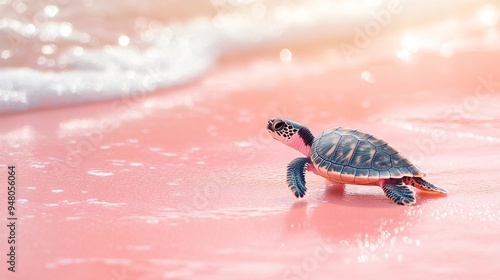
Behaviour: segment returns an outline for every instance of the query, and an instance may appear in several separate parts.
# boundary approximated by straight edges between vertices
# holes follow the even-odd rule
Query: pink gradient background
[[[383,279],[396,277],[406,279],[495,279],[500,273],[500,174],[500,51],[492,33],[499,32],[498,23],[488,26],[470,23],[477,15],[477,9],[464,7],[452,14],[462,32],[449,40],[456,49],[452,54],[422,48],[414,52],[398,52],[400,35],[412,29],[415,34],[428,34],[438,42],[450,30],[432,21],[391,26],[351,61],[341,65],[334,63],[345,59],[337,49],[342,41],[286,42],[223,55],[208,72],[187,84],[133,97],[57,108],[46,108],[0,115],[0,170],[13,163],[18,170],[18,273],[8,273],[2,256],[1,279]],[[377,187],[348,185],[341,189],[310,173],[306,175],[308,193],[304,199],[296,202],[285,185],[286,163],[301,154],[272,139],[265,130],[268,117],[286,116],[307,125],[314,133],[337,126],[358,128],[379,136],[416,161],[428,174],[428,180],[450,192],[446,197],[418,193],[416,206],[402,207],[390,202]],[[205,16],[205,10],[186,7],[187,17]],[[0,253],[4,256],[6,232],[2,222]],[[285,47],[294,55],[291,61],[279,57]],[[4,222],[6,201],[2,191],[1,214]],[[81,149],[78,158],[68,156],[76,149]],[[0,182],[6,182],[6,172],[0,172]]]

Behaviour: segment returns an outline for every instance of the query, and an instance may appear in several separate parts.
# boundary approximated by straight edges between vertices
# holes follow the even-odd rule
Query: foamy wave
[[[154,45],[144,50],[138,50],[131,47],[108,46],[98,49],[86,50],[80,47],[73,48],[59,56],[59,61],[64,61],[66,70],[62,71],[48,70],[41,70],[30,68],[7,68],[0,71],[0,112],[4,112],[49,106],[56,106],[114,98],[133,94],[153,91],[160,87],[166,87],[180,84],[197,77],[211,67],[218,55],[218,50],[213,47],[214,42],[206,39],[187,35],[182,35],[166,43],[166,38],[159,38]]]
[[[230,8],[220,10],[214,17],[196,17],[184,23],[166,24],[140,17],[136,22],[146,22],[147,30],[136,32],[134,36],[120,35],[123,31],[115,29],[104,35],[100,34],[95,41],[114,41],[114,44],[93,44],[92,30],[102,27],[99,22],[74,23],[57,19],[57,15],[64,13],[63,9],[45,6],[40,8],[50,20],[36,26],[28,20],[13,19],[16,14],[7,14],[0,22],[0,40],[0,48],[0,63],[8,65],[0,70],[0,113],[110,99],[141,93],[151,92],[155,90],[185,83],[198,77],[211,68],[219,57],[224,53],[280,43],[292,45],[320,38],[341,38],[351,35],[354,27],[360,26],[373,19],[373,12],[385,9],[388,4],[383,1],[330,1],[326,0],[304,1],[291,5],[265,5],[258,1],[242,1],[239,7],[235,1],[213,1],[214,7],[221,9],[225,3],[232,3]],[[103,14],[110,8],[116,8],[115,13],[127,12],[136,5],[134,1],[121,3],[110,0],[108,4],[99,3],[99,13]],[[412,11],[412,16],[429,15],[430,11],[424,3],[416,4],[409,0],[397,2],[404,6],[404,13]],[[10,46],[6,43],[15,35],[24,43]],[[83,4],[76,0],[73,8],[64,7],[70,15]],[[436,12],[450,4],[434,4],[432,10]],[[125,27],[130,20],[125,16],[121,22]],[[40,53],[32,54],[35,45]],[[23,65],[22,54],[28,57]],[[15,64],[20,62],[23,67]]]

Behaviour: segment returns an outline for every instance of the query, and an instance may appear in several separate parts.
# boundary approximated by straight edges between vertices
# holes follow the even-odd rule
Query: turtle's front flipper
[[[411,205],[415,203],[416,201],[415,196],[415,192],[407,186],[403,185],[399,185],[395,183],[387,182],[382,183],[382,188],[387,197],[397,204],[400,205]]]
[[[295,197],[300,198],[305,195],[307,189],[305,185],[305,172],[307,168],[307,164],[310,162],[308,158],[303,157],[301,158],[297,158],[293,160],[288,164],[287,171],[287,181],[288,185]]]
[[[446,194],[446,190],[443,189],[435,186],[429,182],[421,178],[417,177],[405,177],[403,180],[405,184],[414,186],[415,187],[424,191],[436,192]]]

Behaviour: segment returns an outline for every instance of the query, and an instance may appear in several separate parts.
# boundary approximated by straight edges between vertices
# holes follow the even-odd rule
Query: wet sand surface
[[[204,77],[188,85],[150,95],[139,95],[115,101],[3,116],[0,131],[3,170],[10,164],[16,165],[18,172],[18,271],[13,278],[3,267],[1,274],[12,279],[337,279],[370,277],[378,280],[396,276],[408,279],[492,279],[500,272],[500,193],[498,184],[500,163],[500,76],[498,51],[461,53],[447,58],[432,54],[418,54],[410,64],[394,58],[338,69],[330,66],[331,52],[326,48],[318,48],[313,52],[297,51],[289,64],[272,54],[259,54],[259,59],[228,56]],[[390,202],[379,187],[348,185],[341,189],[310,173],[306,175],[308,194],[297,202],[285,185],[286,163],[301,154],[272,139],[265,129],[268,118],[276,116],[288,117],[308,126],[315,133],[337,126],[358,128],[382,138],[411,158],[428,173],[427,180],[449,191],[446,197],[417,192],[417,205],[403,208]],[[6,172],[1,172],[1,180],[6,181]]]

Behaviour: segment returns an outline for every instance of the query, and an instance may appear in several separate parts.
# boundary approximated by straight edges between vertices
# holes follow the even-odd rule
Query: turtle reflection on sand
[[[306,157],[297,158],[288,163],[287,182],[295,197],[300,198],[304,196],[307,189],[305,185],[305,170],[310,171],[333,182],[344,184],[371,185],[376,185],[381,187],[388,198],[400,205],[411,205],[415,203],[415,193],[409,185],[425,191],[441,193],[446,193],[446,191],[422,179],[426,174],[395,149],[386,142],[371,135],[360,131],[340,127],[325,131],[314,137],[308,128],[291,120],[279,118],[274,118],[269,120],[267,128],[273,138],[303,153]]]

